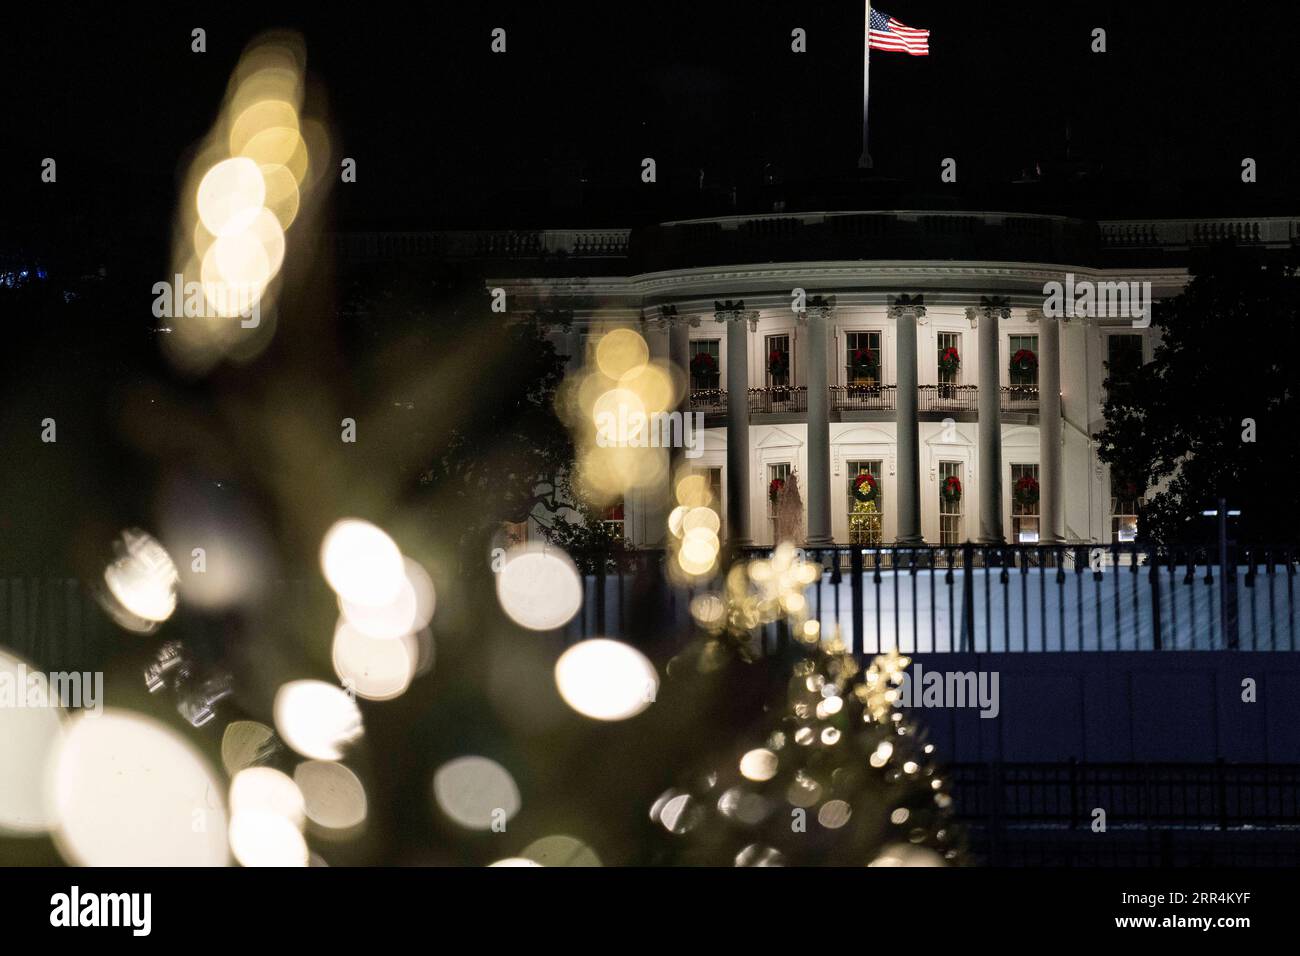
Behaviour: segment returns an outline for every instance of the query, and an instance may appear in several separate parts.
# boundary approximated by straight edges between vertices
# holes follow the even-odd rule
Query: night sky
[[[344,7],[208,4],[195,11],[27,6],[0,37],[0,81],[8,99],[0,162],[7,197],[0,221],[10,236],[73,217],[93,231],[105,225],[143,235],[173,209],[180,156],[210,125],[240,50],[261,28],[298,28],[306,38],[310,70],[327,88],[339,153],[358,159],[358,183],[333,190],[338,228],[419,228],[520,225],[579,226],[661,220],[699,212],[699,172],[719,196],[736,185],[742,208],[769,166],[788,184],[854,178],[860,138],[862,5],[858,3],[656,3],[415,5],[390,8],[367,2]],[[948,3],[896,0],[882,9],[909,25],[931,29],[931,57],[878,53],[872,60],[872,148],[878,180],[913,184],[975,204],[1039,163],[1050,175],[1104,183],[1098,214],[1210,214],[1227,211],[1294,213],[1298,188],[1293,92],[1300,77],[1284,4],[1229,8],[1170,3]],[[39,160],[50,154],[60,161],[57,188],[39,182]],[[638,182],[642,156],[656,157],[660,181],[653,189]],[[958,186],[939,186],[939,161],[958,158]],[[1241,157],[1259,160],[1259,184],[1240,184]],[[493,26],[509,31],[506,56],[488,51]],[[191,27],[208,29],[208,53],[189,52]],[[1092,27],[1107,29],[1108,53],[1088,52]],[[790,53],[790,30],[808,30],[809,53]],[[888,189],[862,205],[890,205]]]

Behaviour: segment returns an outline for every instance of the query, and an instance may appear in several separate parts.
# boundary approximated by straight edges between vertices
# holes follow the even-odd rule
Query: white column
[[[978,444],[979,544],[999,544],[1005,541],[1001,488],[1001,394],[1000,375],[1001,369],[999,320],[1010,317],[1010,308],[1006,300],[982,297],[979,309],[969,309],[967,315],[978,331]]]
[[[750,522],[750,480],[748,385],[748,336],[751,325],[757,323],[757,312],[743,310],[743,302],[734,310],[716,313],[717,322],[727,322],[727,423],[727,526],[730,546],[747,547],[753,544]]]
[[[827,359],[828,325],[832,322],[833,308],[832,304],[810,304],[806,313],[808,334],[807,391],[807,445],[808,473],[806,483],[808,498],[807,543],[810,547],[824,547],[833,545],[830,498],[830,463],[828,370]]]
[[[901,295],[891,304],[890,313],[896,322],[897,468],[897,543],[906,546],[922,544],[920,513],[920,462],[917,352],[917,319],[926,312],[920,295],[912,297]]]
[[[1039,327],[1039,420],[1040,542],[1044,544],[1060,544],[1064,539],[1064,529],[1062,505],[1062,431],[1060,385],[1060,319],[1043,316],[1040,312],[1035,314]]]
[[[663,488],[645,488],[640,495],[644,513],[644,543],[650,547],[664,547],[667,537],[667,517],[675,503],[675,476],[677,467],[683,459],[683,448],[656,449],[667,458],[667,479]],[[652,359],[665,360],[685,370],[687,342],[676,340],[676,326],[668,324],[672,319],[663,318],[655,325],[646,322],[645,334]],[[677,408],[684,413],[689,409],[688,391]]]

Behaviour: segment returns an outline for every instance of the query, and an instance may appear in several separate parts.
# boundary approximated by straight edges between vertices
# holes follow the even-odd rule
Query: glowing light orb
[[[389,603],[380,605],[364,605],[340,600],[340,609],[350,626],[360,634],[370,638],[395,640],[427,627],[432,617],[437,603],[434,586],[429,576],[419,564],[408,558],[404,562],[404,576],[396,596]]]
[[[153,719],[123,710],[106,709],[98,716],[83,715],[73,719],[53,765],[52,792],[58,823],[54,840],[69,863],[88,866],[211,866],[227,864],[227,818],[222,796],[225,789],[210,766],[186,740]]]
[[[561,627],[574,617],[582,606],[583,586],[576,567],[566,554],[552,547],[524,546],[507,554],[504,565],[498,573],[496,583],[498,599],[504,612],[517,624],[531,630],[544,631]]]
[[[250,227],[262,209],[265,199],[265,184],[257,162],[245,157],[236,157],[218,162],[207,172],[199,183],[196,200],[198,214],[208,232],[217,237],[237,235]]]
[[[616,381],[630,371],[638,370],[646,364],[649,358],[649,349],[644,339],[636,332],[630,329],[614,329],[600,338],[596,347],[596,363],[602,373]]]
[[[232,816],[236,817],[249,812],[270,813],[284,818],[300,828],[305,820],[304,796],[295,781],[283,772],[267,767],[253,767],[239,771],[231,782],[229,802]]]
[[[267,811],[249,811],[234,815],[229,826],[229,841],[231,852],[243,867],[306,867],[309,861],[309,852],[303,835],[291,820]]]
[[[778,759],[776,754],[770,750],[763,748],[748,751],[741,759],[739,767],[741,774],[748,779],[760,782],[769,780],[776,774],[778,767]]]
[[[323,761],[306,761],[296,766],[293,776],[304,798],[306,816],[313,824],[326,830],[345,831],[358,827],[365,821],[367,814],[367,797],[361,781],[349,768],[339,763]]]
[[[486,830],[513,817],[521,807],[520,793],[512,777],[506,769],[496,762],[481,756],[467,756],[452,760],[438,768],[433,779],[433,790],[436,803],[442,812],[460,826],[475,830]]]
[[[641,713],[654,701],[659,685],[658,675],[652,663],[641,653],[625,643],[607,639],[591,639],[572,646],[561,655],[555,666],[555,679],[560,695],[571,708],[583,715],[594,719],[610,721],[627,719]]]
[[[259,722],[242,720],[229,723],[223,733],[221,748],[222,763],[229,775],[234,776],[244,769],[259,763],[271,755],[277,747],[274,737],[274,730]]]
[[[275,726],[283,740],[294,750],[305,757],[321,760],[340,760],[345,749],[363,735],[361,715],[354,701],[341,688],[317,680],[295,680],[282,685],[277,692],[273,706]]]
[[[403,556],[395,543],[383,530],[368,522],[356,519],[345,519],[334,523],[322,540],[320,559],[324,576],[339,598],[351,604],[367,606],[386,606],[396,600],[406,580]]]
[[[874,860],[867,864],[871,867],[941,867],[946,865],[942,857],[931,849],[899,843],[885,846]]]
[[[116,615],[120,623],[130,627],[129,619],[134,618],[144,623],[132,629],[146,630],[170,617],[175,610],[178,575],[177,569],[163,546],[150,535],[138,529],[130,529],[123,532],[114,546],[116,558],[104,571],[104,581],[109,593],[128,617]]]
[[[565,835],[552,835],[537,840],[521,851],[520,856],[546,867],[601,867],[601,861],[595,852],[579,839]]]
[[[18,701],[26,700],[30,682],[37,682],[40,699],[50,700],[47,677],[19,658],[0,650],[0,768],[0,833],[34,835],[49,829],[56,820],[45,794],[46,770],[48,759],[60,747],[63,737],[63,711],[57,707],[37,707],[17,706]]]
[[[368,700],[391,700],[403,694],[415,676],[419,661],[419,648],[413,636],[409,633],[397,639],[376,638],[360,633],[346,620],[340,620],[335,631],[332,648],[332,659],[335,671],[341,680],[359,696]]]

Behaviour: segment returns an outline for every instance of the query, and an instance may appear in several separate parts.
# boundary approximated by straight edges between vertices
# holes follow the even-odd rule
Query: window
[[[703,477],[709,494],[707,506],[716,512],[721,526],[725,518],[722,494],[722,467],[697,467],[690,470],[692,474]],[[726,527],[720,527],[719,534],[720,538],[724,537]]]
[[[1036,388],[1038,381],[1038,335],[1011,335],[1009,339],[1009,351],[1011,366],[1009,383],[1013,387]],[[1032,359],[1026,363],[1029,367],[1022,367],[1016,363],[1016,354],[1026,352],[1032,354]]]
[[[1136,541],[1139,508],[1143,502],[1141,492],[1136,483],[1122,479],[1112,472],[1111,477],[1111,521],[1112,541],[1116,543]]]
[[[518,522],[503,522],[502,527],[503,542],[502,546],[508,549],[520,545],[525,544],[528,540],[528,519]]]
[[[845,354],[846,368],[846,382],[851,385],[879,385],[881,380],[881,334],[878,330],[865,332],[848,332],[845,336],[846,350]]]
[[[602,523],[613,538],[622,540],[625,536],[624,503],[622,499],[619,500],[605,509],[602,518]]]
[[[713,390],[720,388],[720,339],[696,339],[690,341],[690,377],[692,390]]]
[[[965,494],[961,461],[940,461],[939,466],[939,491],[940,545],[951,546],[961,543],[962,537],[962,510]]]
[[[882,463],[879,459],[847,462],[847,499],[849,542],[856,545],[879,545],[883,543],[883,500]],[[862,501],[854,494],[860,475],[870,475],[875,485],[874,501]]]
[[[767,467],[767,485],[765,493],[767,498],[767,512],[773,539],[776,542],[777,507],[781,491],[787,487],[792,469],[791,463],[786,462],[769,463]]]
[[[1143,339],[1141,335],[1133,334],[1115,334],[1107,336],[1107,350],[1106,377],[1116,381],[1121,381],[1132,375],[1143,363]]]
[[[937,382],[942,386],[949,386],[961,384],[960,361],[961,357],[960,342],[961,337],[960,333],[948,332],[939,332],[937,336]],[[951,368],[951,359],[954,355],[958,361],[958,368]]]
[[[1039,497],[1038,464],[1011,464],[1012,517],[1012,542],[1017,543],[1037,543],[1039,539]]]
[[[765,358],[768,387],[773,388],[787,387],[792,384],[792,367],[789,335],[783,334],[766,336],[766,353]]]

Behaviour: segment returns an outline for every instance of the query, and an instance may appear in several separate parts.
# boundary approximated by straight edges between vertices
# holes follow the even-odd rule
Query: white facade
[[[705,454],[688,465],[720,470],[725,532],[741,543],[772,543],[766,489],[774,468],[787,466],[799,472],[810,540],[825,520],[828,533],[809,543],[850,543],[849,480],[858,463],[869,462],[882,490],[879,541],[930,544],[1021,540],[1011,497],[1015,476],[1036,469],[1042,492],[1040,540],[1045,543],[1110,543],[1115,537],[1110,476],[1092,437],[1102,426],[1105,368],[1116,335],[1150,361],[1156,332],[1128,315],[1052,316],[1043,287],[1051,281],[1147,283],[1155,301],[1176,295],[1186,285],[1188,250],[1227,237],[1264,248],[1284,248],[1300,236],[1300,219],[1090,221],[1013,213],[800,213],[669,223],[643,230],[579,230],[524,233],[379,235],[352,237],[365,254],[486,258],[507,268],[487,273],[486,286],[505,290],[509,311],[523,317],[560,310],[572,321],[571,332],[556,334],[561,352],[582,356],[583,336],[616,324],[641,330],[653,353],[686,369],[695,350],[708,348],[717,356],[717,389],[731,399],[739,393],[736,370],[743,370],[749,413],[725,412],[718,395],[696,395],[690,410],[706,411]],[[664,536],[663,497],[642,493],[624,502],[625,535],[636,546],[660,545]],[[1058,373],[1059,416],[1048,391],[1012,390],[1010,356],[1024,346],[1038,355],[1037,385]],[[849,347],[856,342],[878,351],[877,392],[850,392]],[[949,473],[959,476],[964,490],[958,514],[941,516],[940,482]],[[766,358],[775,335],[791,357],[787,380],[772,380]],[[937,354],[944,343],[958,348],[962,368],[941,383]],[[808,454],[820,433],[826,456]],[[807,294],[806,308],[795,311],[796,289]],[[986,465],[997,481],[980,480]]]

